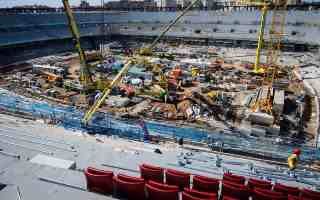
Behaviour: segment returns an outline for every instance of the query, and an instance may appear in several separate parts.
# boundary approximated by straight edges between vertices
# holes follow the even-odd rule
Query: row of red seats
[[[140,167],[141,177],[145,179],[146,180],[150,180],[155,181],[161,183],[165,183],[170,185],[174,185],[178,186],[181,191],[185,188],[190,188],[190,178],[191,174],[189,173],[179,171],[171,169],[167,169],[165,170],[162,168],[145,164],[141,164]],[[215,193],[217,193],[219,189],[219,183],[220,185],[219,179],[216,179],[203,176],[202,176],[197,175],[193,176],[193,188],[197,190]],[[165,182],[164,180],[164,173],[166,177],[166,178]]]
[[[273,186],[271,182],[262,180],[254,179],[249,179],[245,186],[246,181],[245,177],[236,175],[229,173],[225,173],[223,177],[222,194],[226,194],[223,196],[235,197],[242,200],[247,200],[251,195],[255,200],[275,199],[279,199],[283,200],[289,198],[290,200],[301,199],[315,199],[320,200],[319,193],[306,189],[301,190],[296,187],[287,186],[279,183],[277,183]],[[218,193],[220,185],[220,180],[197,175],[193,177],[193,188],[200,191]],[[166,177],[166,183],[168,184],[177,185],[181,188],[190,187],[190,174],[187,173],[169,169],[167,169],[165,173]],[[141,176],[147,180],[151,180],[160,182],[164,182],[164,169],[157,167],[144,164],[140,166]]]
[[[245,177],[227,173],[223,175],[222,188],[222,197],[225,193],[229,196],[236,197],[242,200],[247,200],[251,196],[253,200],[311,200],[315,199],[320,200],[320,193],[306,189],[305,188],[301,190],[297,187],[288,186],[278,183],[274,185],[269,181],[254,179],[250,178],[245,186]]]
[[[124,198],[131,200],[143,200],[147,198],[151,200],[179,200],[179,192],[181,191],[180,184],[179,180],[175,179],[171,180],[177,184],[171,185],[158,182],[150,180],[148,181],[142,178],[129,176],[123,174],[119,174],[114,176],[113,172],[109,171],[101,170],[90,167],[85,170],[85,174],[87,181],[87,187],[89,191],[96,192],[104,194],[115,194],[117,197]],[[188,187],[183,189],[185,190],[182,193],[182,200],[217,200],[217,193],[202,192]]]
[[[165,194],[172,195],[168,200],[172,199],[178,192],[184,190],[181,195],[186,199],[190,199],[190,193],[186,192],[186,188],[190,188],[190,175],[192,174],[170,169],[164,169],[160,167],[144,164],[140,165],[141,178],[134,177],[130,177],[120,174],[114,177],[112,172],[97,170],[95,175],[89,174],[95,169],[89,168],[85,171],[89,190],[107,194],[112,194],[113,190],[113,183],[116,188],[117,194],[121,193],[124,198],[129,192],[125,190],[134,190],[141,196],[135,196],[135,199],[143,199],[144,190],[146,189],[150,199],[158,199],[157,197]],[[271,182],[254,179],[249,179],[247,184],[245,185],[246,180],[245,177],[227,173],[229,174],[224,174],[221,186],[221,197],[225,200],[247,200],[250,196],[255,200],[303,200],[315,199],[320,200],[320,193],[306,189],[300,190],[299,188],[278,184],[272,185]],[[193,185],[192,190],[213,194],[217,196],[220,186],[220,180],[203,176],[195,175],[193,177]],[[94,185],[109,185],[107,187],[96,189],[96,186],[91,186],[92,182],[97,183]],[[200,200],[199,196],[193,196],[196,200]],[[94,180],[90,183],[90,178],[96,179]],[[106,172],[102,177],[101,172]],[[101,180],[96,177],[101,175]],[[156,186],[155,183],[161,184]],[[154,197],[153,194],[157,194]]]

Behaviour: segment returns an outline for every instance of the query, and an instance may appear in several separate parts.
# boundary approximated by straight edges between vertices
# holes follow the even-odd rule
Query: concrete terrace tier
[[[83,169],[89,166],[93,166],[102,169],[111,170],[115,173],[122,173],[135,176],[139,176],[138,164],[147,163],[163,167],[170,168],[221,179],[224,172],[227,171],[248,177],[269,179],[273,181],[290,185],[315,189],[320,186],[319,182],[320,174],[312,171],[296,170],[297,178],[290,177],[286,172],[286,168],[275,164],[227,155],[202,152],[200,148],[196,151],[187,150],[190,146],[186,145],[184,151],[174,143],[168,142],[157,145],[122,139],[114,137],[96,136],[91,136],[81,132],[70,131],[60,127],[49,126],[39,121],[34,121],[0,114],[0,147],[3,151],[0,151],[0,183],[8,185],[0,193],[0,198],[7,200],[17,199],[18,195],[23,199],[39,200],[44,198],[52,200],[57,199],[113,199],[111,198],[86,191],[86,184]],[[76,169],[70,170],[32,163],[29,160],[40,154],[76,162]],[[181,167],[177,162],[182,159],[179,156],[181,152],[194,154],[189,156],[191,163]],[[216,167],[217,156],[222,159],[222,167]],[[161,150],[162,154],[153,153],[156,148]]]

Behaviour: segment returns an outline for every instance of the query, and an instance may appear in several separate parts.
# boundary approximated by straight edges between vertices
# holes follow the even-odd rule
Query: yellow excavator
[[[123,76],[127,73],[130,67],[133,63],[138,61],[141,57],[142,56],[148,56],[152,55],[152,51],[155,46],[162,37],[178,22],[180,18],[184,16],[199,0],[194,0],[193,2],[186,7],[180,15],[179,15],[167,26],[165,28],[157,38],[147,47],[143,47],[139,52],[140,56],[136,55],[130,58],[126,61],[124,66],[119,72],[112,82],[110,84],[108,88],[106,88],[96,101],[92,107],[87,111],[82,121],[85,124],[87,124],[94,114],[98,109],[104,102],[105,100],[109,95],[113,87],[117,86],[121,81]],[[165,76],[166,75],[162,74],[163,75],[160,79],[164,80]]]

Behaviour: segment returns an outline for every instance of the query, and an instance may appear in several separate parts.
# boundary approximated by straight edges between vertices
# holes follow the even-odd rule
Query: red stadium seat
[[[272,186],[271,182],[262,180],[254,179],[249,179],[248,182],[248,187],[253,190],[254,189],[256,188],[265,189],[271,190]]]
[[[240,200],[237,198],[230,197],[228,196],[224,196],[222,200]]]
[[[122,174],[118,174],[117,176],[120,180],[130,182],[145,182],[145,180],[143,178],[130,176]]]
[[[301,192],[301,193],[300,197],[306,199],[316,200],[320,200],[320,192],[318,192],[307,189],[304,188]]]
[[[203,176],[201,176],[197,175],[193,177],[193,189],[200,190],[198,191],[212,192],[217,193],[219,189],[220,181],[219,179],[211,178]]]
[[[301,200],[303,199],[297,196],[288,195],[288,200]]]
[[[116,188],[116,192],[117,196],[129,199],[130,200],[135,200],[139,199],[140,200],[144,200],[145,198],[145,182],[140,179],[141,178],[126,176],[127,175],[118,174],[120,175],[114,177],[114,181]]]
[[[300,189],[297,187],[288,186],[278,183],[277,182],[274,186],[273,190],[277,192],[281,192],[285,194],[289,195],[289,194],[293,196],[299,196],[300,192]]]
[[[188,173],[183,172],[169,169],[167,169],[166,174],[166,183],[170,185],[175,185],[179,187],[182,191],[184,187],[190,188],[190,174]]]
[[[185,192],[182,192],[182,200],[217,200],[217,199],[216,195],[215,197],[205,198],[201,198],[194,196],[191,195]]]
[[[238,187],[233,186],[235,185],[230,185],[223,181],[222,186],[222,196],[226,196],[239,199],[240,200],[248,200],[248,199],[250,195],[251,194],[249,189],[246,186],[242,185],[238,185]]]
[[[288,200],[312,200],[312,199],[300,197],[296,196],[288,195]]]
[[[227,180],[227,181],[236,183],[243,184],[245,183],[245,177],[236,175],[229,173],[224,173],[223,178],[223,180]]]
[[[91,167],[89,167],[84,171],[87,183],[87,189],[90,191],[105,194],[112,194],[113,192],[113,183],[112,179],[113,177],[113,173],[112,171],[108,171],[96,169]]]
[[[159,188],[154,187],[147,183],[146,186],[147,191],[148,195],[148,199],[151,200],[178,200],[179,198],[179,189],[167,190],[157,189]]]
[[[230,181],[222,180],[222,183],[224,183],[231,186],[238,188],[245,188],[250,189],[248,187],[243,184],[231,182]]]
[[[198,191],[194,189],[185,188],[184,190],[184,194],[185,193],[194,197],[200,198],[203,199],[213,199],[217,198],[217,194],[215,193],[211,193]]]
[[[257,188],[253,190],[254,192],[253,196],[253,200],[287,200],[288,198],[288,196],[280,192],[276,192],[268,190],[263,189],[259,189]]]
[[[145,179],[145,180],[149,180],[156,181],[160,183],[163,183],[164,176],[163,173],[164,169],[159,167],[143,164],[139,166],[141,175],[141,177]]]
[[[159,189],[166,190],[176,190],[180,188],[178,186],[165,184],[160,183],[153,181],[148,181],[148,184]]]

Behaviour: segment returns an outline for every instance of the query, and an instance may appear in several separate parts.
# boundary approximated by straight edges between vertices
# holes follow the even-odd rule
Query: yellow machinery
[[[129,69],[131,64],[139,60],[139,56],[135,55],[127,61],[123,68],[121,69],[115,78],[110,84],[108,88],[106,88],[96,101],[92,107],[87,111],[82,121],[86,125],[91,118],[92,118],[93,114],[97,111],[101,104],[103,104],[106,98],[107,98],[111,91],[113,87],[117,85],[122,79],[123,76],[127,73]],[[153,41],[151,45],[146,48],[141,49],[140,51],[140,55],[152,55],[152,50],[157,43],[170,29],[172,27],[177,23],[179,19],[187,13],[190,8],[196,4],[199,0],[194,0],[189,6],[185,8],[181,14],[176,17],[174,21],[167,26],[157,38]],[[160,81],[163,80],[167,83],[165,75],[163,74],[164,73],[160,74]]]
[[[198,76],[199,76],[200,72],[200,69],[197,67],[192,67],[191,70],[191,74],[193,78],[194,78]]]
[[[62,0],[64,7],[68,20],[70,31],[73,37],[75,44],[75,46],[78,52],[80,60],[80,82],[85,90],[87,91],[88,90],[91,85],[92,87],[93,82],[90,71],[89,70],[86,58],[86,55],[84,51],[81,47],[80,38],[80,34],[74,17],[69,3],[69,0]]]
[[[260,110],[268,113],[272,113],[272,85],[275,78],[276,80],[279,70],[278,60],[281,52],[281,45],[282,39],[284,35],[285,22],[287,10],[287,0],[273,0],[271,4],[273,8],[273,13],[271,21],[271,25],[269,31],[269,36],[266,61],[267,69],[264,70],[266,80],[268,84],[268,91],[267,98],[259,98],[259,94],[252,109],[254,112],[259,108]],[[259,49],[259,44],[258,47]]]
[[[208,91],[207,96],[210,97],[211,99],[215,99],[218,95],[218,92],[213,90],[209,92]]]
[[[166,77],[165,74],[164,74],[160,64],[155,64],[153,67],[153,73],[158,73],[159,75],[159,84],[167,93],[168,89],[168,82]]]
[[[97,99],[93,105],[87,112],[83,120],[83,122],[87,123],[91,118],[92,116],[100,106],[100,105],[104,103],[105,100],[111,92],[112,88],[121,82],[122,78],[128,71],[130,67],[133,62],[134,61],[130,60],[126,62],[124,66],[110,84],[109,87],[105,88],[103,91],[102,95]]]
[[[270,3],[266,1],[252,0],[241,0],[240,3],[242,4],[256,6],[261,6],[261,10],[260,23],[258,39],[257,44],[256,54],[254,66],[254,72],[258,74],[261,74],[265,72],[264,68],[260,66],[261,49],[264,47],[264,35],[266,22],[266,18],[268,11],[270,8]]]

